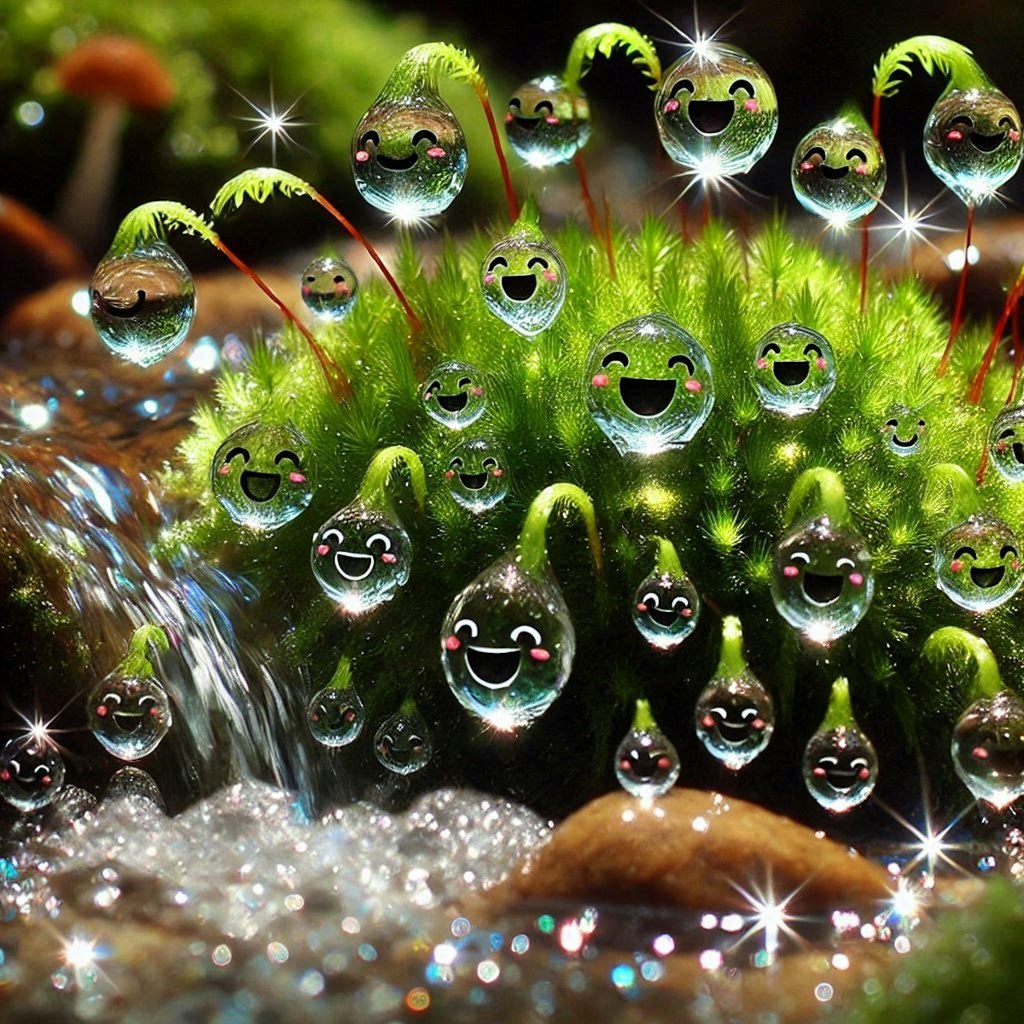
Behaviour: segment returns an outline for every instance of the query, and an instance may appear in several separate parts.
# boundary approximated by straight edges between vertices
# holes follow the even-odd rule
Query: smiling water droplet
[[[483,297],[488,309],[510,327],[526,337],[532,337],[549,327],[557,317],[565,301],[567,290],[567,270],[557,251],[543,239],[538,230],[529,234],[513,230],[512,234],[496,243],[484,258],[481,272]]]
[[[903,405],[894,405],[889,408],[881,430],[887,448],[891,453],[900,457],[907,457],[921,454],[927,447],[927,423],[918,411]]]
[[[803,761],[803,778],[808,791],[820,806],[833,813],[844,813],[864,802],[872,793],[877,780],[878,764],[874,748],[867,736],[854,726],[839,726],[816,733],[809,741],[805,749]]]
[[[675,650],[692,634],[700,618],[701,606],[700,596],[687,574],[672,574],[655,572],[641,583],[634,593],[632,613],[633,622],[642,637],[655,649],[667,653]]]
[[[976,799],[990,804],[998,810],[1003,810],[1024,794],[1024,701],[1011,690],[1003,689],[994,696],[977,700],[966,709],[955,726],[951,744],[951,754],[957,774]]]
[[[618,782],[627,793],[641,799],[650,799],[664,795],[673,787],[680,773],[680,762],[676,749],[658,727],[646,701],[638,701],[636,714],[632,726],[617,748],[615,755],[615,773]]]
[[[1024,406],[1015,406],[1001,411],[994,420],[988,436],[988,449],[990,458],[1000,474],[1012,483],[1024,482]]]
[[[953,602],[969,611],[983,613],[1000,606],[1016,594],[1024,582],[1019,543],[1013,531],[1005,523],[990,515],[980,512],[945,533],[936,546],[934,561],[937,585]]]
[[[790,323],[774,326],[762,336],[755,345],[751,378],[763,408],[789,416],[797,416],[816,411],[831,393],[836,384],[836,362],[830,343],[819,333],[797,324]]]
[[[374,737],[374,753],[379,763],[391,772],[401,775],[407,775],[423,769],[430,761],[432,754],[432,741],[430,732],[422,716],[415,712],[398,712],[384,721],[377,730]]]
[[[124,676],[114,673],[97,684],[91,691],[87,699],[87,719],[92,733],[108,752],[124,761],[133,761],[152,754],[172,726],[172,711],[167,693],[155,679],[146,677]]]
[[[307,704],[306,715],[309,730],[317,741],[328,747],[340,747],[348,745],[357,739],[363,729],[366,715],[364,705],[354,688],[329,684],[313,695]]]
[[[506,135],[513,151],[531,167],[542,168],[570,161],[589,139],[591,130],[589,105],[585,96],[578,92],[573,96],[562,79],[554,75],[547,75],[522,83],[509,102],[505,120]]]
[[[461,506],[474,513],[481,513],[495,506],[508,495],[509,485],[505,452],[490,438],[473,438],[462,442],[450,451],[444,474],[444,480],[453,499]]]
[[[770,696],[757,678],[748,672],[738,676],[713,678],[700,694],[695,709],[695,726],[697,735],[709,753],[731,771],[738,771],[757,757],[768,746],[774,727],[774,711]]]
[[[90,315],[100,338],[109,349],[126,360],[142,366],[150,366],[166,356],[184,340],[194,319],[196,303],[194,282],[191,273],[174,250],[162,241],[154,240],[127,252],[107,254],[95,270],[90,288]]]
[[[428,376],[420,392],[425,410],[432,419],[454,430],[462,429],[476,421],[485,411],[487,403],[487,386],[479,370],[472,365],[457,361],[448,361],[434,368]]]
[[[346,262],[335,256],[325,256],[313,260],[302,273],[300,289],[303,301],[310,311],[324,320],[339,321],[346,317],[356,302],[358,290],[358,282],[353,270]]]
[[[64,762],[56,748],[29,735],[9,740],[0,752],[0,797],[22,812],[29,812],[51,804],[63,784],[65,773]]]

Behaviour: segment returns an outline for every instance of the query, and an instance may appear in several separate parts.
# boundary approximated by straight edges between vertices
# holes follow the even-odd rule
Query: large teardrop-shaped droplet
[[[166,690],[155,679],[145,676],[123,676],[115,672],[96,685],[87,698],[87,719],[92,733],[108,752],[125,761],[133,761],[152,754],[172,726],[172,710]]]
[[[329,321],[341,321],[347,316],[356,302],[358,291],[358,282],[354,271],[345,261],[335,256],[325,256],[313,260],[304,270],[301,279],[301,296],[308,309],[321,319]]]
[[[774,728],[774,711],[771,697],[757,678],[749,671],[739,676],[713,678],[699,696],[695,709],[695,724],[697,735],[709,753],[731,771],[738,771],[759,756],[768,745]]]
[[[642,799],[649,799],[663,795],[673,787],[678,778],[681,765],[676,749],[656,725],[645,700],[638,703],[638,712],[632,727],[618,746],[615,756],[615,771],[618,782],[627,793]]]
[[[0,752],[0,797],[22,812],[30,812],[50,804],[55,798],[64,782],[65,766],[62,758],[54,745],[30,735],[10,739]]]
[[[550,326],[560,314],[567,292],[567,270],[558,252],[545,240],[516,232],[498,241],[485,256],[482,267],[482,287],[485,304],[490,311],[515,331],[527,337],[533,337]]]
[[[934,561],[937,585],[954,603],[972,612],[983,613],[1002,605],[1019,591],[1024,580],[1019,543],[1013,531],[999,519],[984,512],[972,516],[943,535],[936,546]]]
[[[365,721],[365,708],[355,688],[329,684],[314,694],[307,704],[306,717],[310,732],[317,741],[328,747],[341,747],[350,744],[361,734]]]
[[[953,764],[957,774],[976,799],[987,803],[1001,811],[1024,794],[1024,701],[1012,691],[1004,689],[994,696],[977,700],[966,709],[955,726],[951,746]]]
[[[855,725],[841,725],[833,728],[821,730],[812,737],[805,748],[803,763],[803,778],[809,793],[824,809],[837,814],[845,813],[868,799],[874,789],[878,773],[878,763],[874,748],[867,736]]]
[[[526,82],[519,86],[510,100],[505,118],[506,135],[512,150],[532,168],[542,168],[570,161],[589,139],[591,130],[589,104],[582,92],[571,93],[561,78],[555,75],[546,75]]]
[[[400,775],[408,775],[420,770],[428,764],[432,755],[432,739],[426,723],[418,713],[398,712],[386,719],[377,730],[374,737],[374,752],[380,764],[390,771]]]

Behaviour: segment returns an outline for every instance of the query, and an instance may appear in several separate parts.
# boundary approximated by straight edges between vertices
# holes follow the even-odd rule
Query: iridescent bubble
[[[311,312],[324,320],[339,321],[344,319],[354,306],[357,297],[358,283],[355,273],[345,261],[335,256],[326,256],[312,260],[303,272],[301,280],[301,293],[304,303]]]
[[[475,422],[486,409],[486,395],[484,378],[476,367],[457,361],[448,361],[434,368],[428,376],[421,390],[421,396],[427,413],[436,421],[452,429],[459,430]]]
[[[924,134],[924,155],[933,173],[967,205],[973,205],[990,197],[1018,171],[1022,157],[1020,116],[1012,102],[1001,92],[990,84],[986,87],[959,89],[949,86],[936,102],[926,122]]]
[[[773,600],[780,615],[809,640],[816,643],[828,643],[854,629],[867,612],[873,596],[874,580],[871,569],[871,556],[861,535],[851,526],[834,526],[826,514],[798,526],[779,541],[774,552],[771,587]]]
[[[347,746],[359,737],[365,722],[365,708],[357,692],[351,687],[341,687],[331,684],[321,689],[310,698],[306,709],[307,722],[311,733],[318,742],[329,747]]]
[[[626,792],[641,799],[649,799],[661,796],[673,787],[680,773],[680,761],[675,747],[657,727],[647,729],[631,728],[618,747],[615,756],[615,771],[618,782]]]
[[[751,378],[763,408],[793,417],[816,411],[834,389],[836,381],[836,361],[830,342],[819,333],[797,324],[787,323],[770,328],[756,343]]]
[[[238,429],[228,436],[216,452],[211,469],[211,485],[213,494],[236,523],[257,530],[274,530],[298,516],[311,502],[316,488],[316,470],[313,451],[299,432],[285,425],[250,423]]]
[[[503,500],[509,489],[505,453],[491,438],[473,438],[463,442],[452,449],[444,475],[449,491],[456,502],[473,513],[479,513],[491,508]]]
[[[134,761],[146,756],[155,750],[172,725],[172,712],[168,695],[159,682],[149,676],[123,676],[115,672],[100,682],[91,690],[87,700],[87,718],[90,730],[103,747],[114,756],[126,761]]]
[[[737,771],[759,756],[769,743],[774,727],[774,712],[772,700],[765,688],[753,674],[748,672],[734,677],[717,677],[711,680],[699,696],[695,709],[695,724],[697,736],[711,755],[732,771]]]
[[[714,402],[711,364],[703,347],[688,332],[664,314],[648,314],[619,324],[604,335],[591,350],[585,373],[588,407],[596,423],[622,453],[654,454],[669,448],[680,447],[692,440],[709,416]]]
[[[664,72],[655,103],[655,117],[662,144],[673,161],[710,178],[747,172],[765,153],[773,140],[778,124],[778,107],[774,89],[762,67],[747,54],[736,47],[716,42],[701,49],[688,52]]]
[[[927,423],[920,413],[903,405],[893,405],[889,409],[882,427],[882,433],[888,450],[897,456],[904,457],[920,454],[926,448]]]
[[[432,755],[432,742],[430,732],[425,722],[419,714],[398,712],[387,719],[379,726],[374,738],[374,752],[380,764],[390,771],[400,775],[407,775],[425,768]]]
[[[1024,701],[1011,690],[1003,689],[994,696],[977,700],[966,709],[955,726],[951,744],[951,756],[957,774],[976,799],[990,804],[998,810],[1003,810],[1024,794]]]
[[[22,812],[29,812],[51,804],[63,784],[65,774],[64,762],[55,746],[32,735],[28,735],[9,740],[0,752],[0,797]]]
[[[562,79],[554,75],[547,75],[522,83],[509,102],[505,122],[508,141],[515,153],[533,168],[542,168],[570,161],[587,142],[591,132],[589,104],[584,94],[570,92]]]
[[[701,607],[700,596],[689,577],[685,573],[680,576],[656,571],[641,583],[635,591],[632,616],[636,628],[647,642],[655,649],[664,652],[674,651],[695,629],[700,617]]]
[[[988,451],[993,464],[1003,477],[1013,483],[1024,481],[1024,406],[1018,405],[1001,411],[994,421],[988,435]]]
[[[987,612],[1003,604],[1017,593],[1024,581],[1019,553],[1020,546],[1013,531],[999,519],[984,512],[972,516],[943,535],[936,546],[934,564],[938,587],[956,604],[972,612]]]
[[[491,313],[522,335],[532,337],[549,327],[557,317],[565,301],[567,290],[567,270],[557,251],[546,242],[514,234],[497,242],[484,258],[482,269],[482,285],[484,301]]]
[[[174,250],[163,241],[153,240],[127,252],[107,254],[95,270],[91,285],[90,315],[98,334],[106,346],[122,358],[142,366],[150,366],[166,356],[184,340],[194,319],[196,302],[194,281],[188,269]]]
[[[358,615],[392,599],[409,578],[412,550],[410,539],[404,528],[389,514],[356,501],[340,510],[327,520],[313,536],[311,558],[313,573],[323,589],[347,614]]]
[[[874,748],[867,736],[856,726],[839,726],[817,732],[809,741],[804,751],[803,766],[803,778],[808,791],[821,807],[836,814],[844,813],[864,802],[871,794],[877,781],[878,763]]]

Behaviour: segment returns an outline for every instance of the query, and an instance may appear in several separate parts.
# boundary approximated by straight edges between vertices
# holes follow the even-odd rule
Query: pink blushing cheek
[[[766,359],[760,358],[756,360],[755,367],[760,370],[765,370],[768,366]]]
[[[218,474],[223,476],[230,474],[231,470],[231,466],[229,464],[225,464],[218,468]]]
[[[825,769],[820,767],[816,767],[812,770],[812,774],[817,777],[825,777],[826,773]]]
[[[592,381],[592,386],[601,388],[609,386],[609,378],[606,374],[598,373],[593,376]]]
[[[755,113],[759,110],[759,105],[757,99],[751,98],[744,102],[744,107],[748,112]]]
[[[851,585],[860,587],[859,586],[863,585],[864,581],[862,574],[858,573],[851,573],[848,578]]]
[[[303,484],[307,482],[306,476],[297,472],[293,472],[289,474],[289,481],[295,484]]]
[[[680,616],[684,618],[688,618],[692,617],[693,613],[692,609],[688,608],[685,608],[680,611]]]
[[[369,153],[364,150],[360,150],[356,152],[355,157],[356,162],[361,163],[366,163],[369,159]]]
[[[482,397],[484,393],[484,388],[477,386],[475,386],[470,389],[471,394],[475,397]]]
[[[964,567],[962,561],[958,560],[954,560],[949,564],[950,571],[954,573],[958,573],[962,571]]]
[[[664,104],[663,111],[665,113],[672,113],[678,111],[680,107],[679,101],[675,99],[671,99]]]
[[[511,112],[506,112],[505,117],[505,123],[508,124],[512,123],[514,116]]]
[[[816,364],[819,370],[824,370],[827,366],[827,362],[824,357],[820,357],[816,360]]]
[[[955,142],[963,141],[963,133],[958,130],[954,129],[947,132],[946,137],[948,141]]]
[[[381,555],[381,561],[389,565],[396,563],[398,557],[391,553],[385,553]]]
[[[451,635],[446,637],[443,644],[447,651],[457,651],[461,646],[461,642],[455,635]]]
[[[1019,141],[1020,137],[1020,132],[1014,129],[1010,129],[1007,134],[1011,141],[1015,143]]]
[[[489,285],[494,283],[497,277],[492,273],[488,272],[488,273],[484,275],[483,282],[484,284]]]
[[[559,118],[555,116],[550,116],[545,118],[545,122],[549,125],[556,125],[560,123]]]
[[[301,293],[303,297],[308,297],[311,293],[311,288],[307,285],[301,285]]]
[[[330,549],[327,544],[319,544],[316,549],[316,553],[319,557],[323,557],[328,554]]]
[[[350,289],[346,284],[342,283],[335,286],[335,294],[343,298],[347,298],[350,294]]]
[[[1013,571],[1019,571],[1021,567],[1021,563],[1019,560],[1015,560],[1011,563]]]
[[[552,282],[557,281],[557,274],[549,269],[544,271],[542,275],[547,281]]]
[[[702,385],[700,381],[690,378],[685,382],[684,386],[686,390],[694,393],[698,393],[702,391]]]
[[[439,146],[435,146],[426,150],[426,155],[427,155],[433,158],[440,158],[445,156],[445,150]]]
[[[501,478],[503,475],[503,470],[500,468],[495,468],[492,472],[492,476],[495,478]]]
[[[96,712],[97,716],[101,717],[105,717],[109,711],[105,705],[100,705],[96,707]]]
[[[799,576],[799,568],[795,566],[785,566],[783,569],[783,576],[791,579]]]
[[[456,473],[452,470],[447,470],[444,475],[446,479],[453,479]]]
[[[551,656],[550,652],[545,649],[537,647],[530,650],[530,657],[535,661],[543,663],[549,661]]]

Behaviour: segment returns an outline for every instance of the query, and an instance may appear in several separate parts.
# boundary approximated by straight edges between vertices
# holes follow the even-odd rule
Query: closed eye
[[[1012,554],[1015,557],[1017,557],[1018,551],[1011,545],[1005,545],[1000,552],[1000,559],[1005,558],[1008,554]]]
[[[507,269],[508,263],[506,259],[499,256],[492,259],[488,266],[488,271],[493,272],[497,267],[501,266]]]
[[[852,569],[856,568],[853,560],[844,557],[837,560],[836,567],[839,569],[843,569],[847,568]]]
[[[468,630],[470,637],[475,639],[478,635],[478,627],[474,620],[467,618],[457,620],[453,629],[453,633],[458,634],[464,627]]]
[[[471,379],[467,377],[464,377],[459,379],[457,386],[460,388],[467,386],[471,384]]]
[[[856,157],[859,158],[862,162],[866,163],[868,158],[865,152],[857,148],[851,148],[846,155],[846,159],[851,160]]]
[[[977,554],[975,550],[967,545],[956,550],[954,554],[954,560],[957,559],[966,554],[975,559],[977,558]]]
[[[527,266],[528,269],[532,269],[536,266],[539,266],[545,270],[549,268],[549,262],[540,257],[533,257],[528,261]]]
[[[677,82],[671,91],[671,98],[678,98],[683,91],[693,95],[695,89],[693,83],[688,79],[684,78]]]
[[[868,761],[864,758],[854,758],[850,763],[850,767],[857,770],[868,767]]]
[[[457,457],[452,459],[449,465],[449,469],[458,469],[462,468],[463,464],[463,460]]]
[[[553,115],[553,105],[550,101],[542,100],[535,105],[534,109],[535,113],[539,114],[546,109],[548,116]]]
[[[379,133],[373,130],[371,130],[364,133],[359,142],[359,148],[363,150],[367,149],[369,144],[372,143],[375,147],[379,147],[381,141]]]
[[[686,367],[690,375],[693,375],[694,371],[694,362],[685,355],[673,355],[668,361],[668,367],[671,369],[678,365],[682,365]]]
[[[898,427],[898,419],[891,419],[886,421],[885,426],[889,427],[894,429]]]
[[[1015,436],[1015,430],[1011,428],[1004,431],[1000,433],[999,438],[1001,440],[1014,436]]]
[[[522,625],[512,630],[510,634],[511,640],[515,643],[519,643],[524,636],[531,641],[534,647],[538,647],[541,643],[541,634],[534,628],[526,625]]]
[[[790,557],[790,561],[801,561],[806,564],[809,564],[810,560],[810,556],[806,552],[796,551]]]
[[[140,707],[151,705],[156,705],[156,700],[154,696],[148,695],[144,695],[140,697],[138,703]]]
[[[280,463],[284,459],[290,460],[296,468],[301,468],[301,461],[299,456],[293,451],[285,449],[277,453],[274,460],[275,465]]]
[[[685,607],[689,607],[689,603],[688,599],[682,596],[678,596],[672,600],[672,607],[675,608]]]
[[[386,552],[391,550],[392,544],[391,539],[386,535],[382,533],[375,533],[366,540],[365,545],[370,550],[376,541],[381,545],[382,550]]]
[[[114,703],[119,705],[121,703],[121,699],[120,695],[111,692],[104,695],[102,703]]]
[[[509,100],[508,106],[511,108],[513,106],[521,110],[521,101],[519,97],[514,97]]]
[[[815,343],[809,343],[804,349],[804,355],[810,355],[813,353],[819,358],[821,358],[823,354],[821,349]]]
[[[659,596],[655,593],[651,592],[644,595],[641,603],[648,606],[659,607]]]
[[[838,766],[838,758],[831,756],[824,756],[818,759],[818,763],[822,765],[826,765],[834,767]]]
[[[441,388],[441,382],[438,380],[434,380],[427,386],[426,391],[427,393],[431,393]]]
[[[41,764],[36,766],[33,770],[34,774],[38,776],[40,774],[44,775],[49,774],[49,770],[48,766],[44,764]]]
[[[629,358],[624,352],[618,351],[614,351],[607,354],[602,361],[602,367],[607,367],[614,363],[618,363],[627,368],[629,364]]]
[[[757,708],[749,707],[745,708],[741,711],[741,717],[745,719],[751,719],[757,717]]]
[[[768,355],[773,353],[777,355],[781,355],[781,350],[779,346],[773,343],[768,343],[763,348],[761,354],[762,358],[767,357]]]
[[[742,89],[746,91],[750,97],[753,97],[755,91],[751,82],[745,79],[738,79],[729,87],[729,94],[734,95],[740,90]]]
[[[803,158],[803,162],[809,162],[814,157],[818,157],[820,162],[824,162],[828,156],[822,147],[815,146],[808,150]]]
[[[969,116],[965,115],[961,115],[951,119],[950,124],[954,126],[960,124],[965,126],[968,128],[973,128],[974,124],[973,119]]]
[[[1015,122],[1008,116],[1004,116],[999,120],[998,125],[1000,128],[1004,127],[1011,131],[1016,128]]]
[[[343,540],[343,534],[340,530],[333,528],[324,531],[320,538],[322,543],[332,540],[339,546]]]
[[[422,142],[427,142],[431,146],[437,146],[437,137],[432,131],[425,129],[421,129],[412,136],[412,146],[415,147]]]
[[[492,469],[497,468],[498,463],[496,459],[492,458],[487,458],[483,460],[482,467],[485,469]]]
[[[240,454],[246,464],[250,461],[250,453],[243,447],[236,446],[228,452],[224,459],[225,463],[229,462]]]

